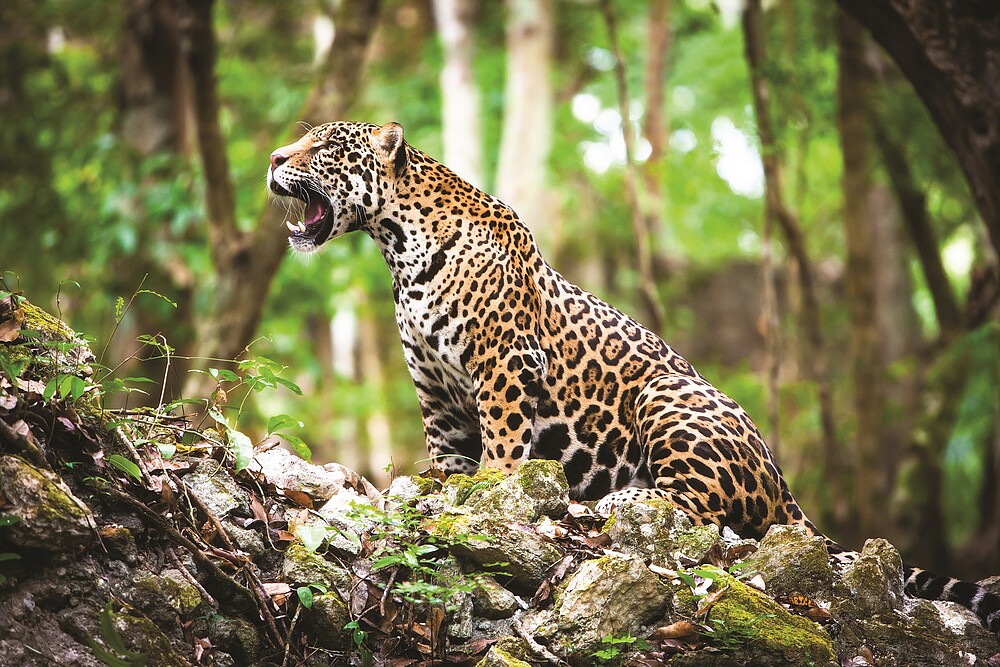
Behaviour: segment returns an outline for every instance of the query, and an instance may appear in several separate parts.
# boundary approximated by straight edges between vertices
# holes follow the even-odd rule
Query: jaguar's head
[[[350,122],[334,122],[315,127],[294,143],[277,149],[271,153],[267,181],[270,192],[289,201],[294,220],[287,221],[292,249],[306,253],[317,251],[324,242],[358,228],[381,211],[397,177],[406,166],[406,148],[403,139],[403,129],[398,123],[389,123],[383,126]]]

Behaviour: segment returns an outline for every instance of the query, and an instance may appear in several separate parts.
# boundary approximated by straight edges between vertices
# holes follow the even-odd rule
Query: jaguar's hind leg
[[[634,426],[649,472],[653,489],[624,489],[601,501],[602,509],[624,501],[656,496],[668,499],[688,514],[695,523],[711,523],[729,527],[744,537],[761,538],[771,524],[803,524],[815,531],[793,499],[755,425],[737,403],[700,377],[667,375],[652,379],[637,396]]]

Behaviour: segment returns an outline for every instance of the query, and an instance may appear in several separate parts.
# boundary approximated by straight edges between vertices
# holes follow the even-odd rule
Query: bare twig
[[[218,603],[214,598],[191,573],[181,561],[173,547],[167,547],[166,552],[168,557],[174,565],[182,574],[191,585],[196,588],[204,601],[210,606],[217,609],[219,607]]]
[[[303,605],[299,604],[297,607],[290,624],[287,637],[284,648],[284,654],[281,667],[287,667],[290,656],[290,651],[294,634],[295,627],[300,616]]]
[[[619,44],[615,18],[609,0],[601,0],[600,8],[607,29],[610,49],[615,59],[614,70],[620,116],[625,148],[625,185],[636,242],[639,280],[639,292],[649,319],[648,325],[653,331],[661,332],[665,321],[665,312],[658,296],[653,268],[653,238],[641,207],[639,179],[634,161],[634,140],[629,118],[629,100],[624,60]]]

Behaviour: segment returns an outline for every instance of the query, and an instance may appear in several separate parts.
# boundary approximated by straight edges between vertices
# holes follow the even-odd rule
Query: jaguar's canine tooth
[[[290,221],[286,219],[285,224],[289,230],[293,232],[297,231],[297,227]]]
[[[306,231],[306,226],[304,222],[303,221],[299,221],[297,229],[300,233],[305,233]]]

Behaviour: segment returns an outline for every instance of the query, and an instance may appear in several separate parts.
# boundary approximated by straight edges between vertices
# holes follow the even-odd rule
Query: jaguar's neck
[[[458,253],[464,249],[466,261],[474,261],[502,253],[516,256],[527,268],[543,264],[531,234],[512,209],[494,197],[474,187],[443,165],[411,147],[406,174],[397,182],[394,193],[388,196],[380,213],[364,229],[374,240],[391,272],[397,289],[425,284],[448,265],[454,269],[459,265]]]

